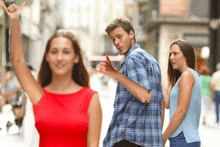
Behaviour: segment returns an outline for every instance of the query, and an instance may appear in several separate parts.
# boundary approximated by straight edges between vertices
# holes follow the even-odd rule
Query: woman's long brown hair
[[[52,72],[48,63],[46,60],[46,55],[49,51],[50,45],[51,47],[51,42],[54,38],[61,37],[67,38],[70,40],[71,40],[75,54],[78,55],[79,59],[79,62],[76,64],[74,64],[72,75],[73,80],[78,84],[84,87],[88,87],[89,85],[89,75],[84,65],[81,53],[81,49],[78,42],[76,38],[71,32],[67,31],[56,31],[53,36],[49,39],[47,43],[45,52],[43,58],[40,68],[38,76],[38,81],[42,88],[48,85],[52,80]]]
[[[186,58],[187,64],[189,67],[195,70],[195,55],[194,50],[192,46],[192,45],[187,42],[183,40],[178,40],[174,42],[170,45],[170,49],[174,44],[178,45],[184,56]],[[169,55],[168,64],[168,72],[167,70],[168,76],[168,83],[169,81],[168,88],[169,92],[170,92],[181,75],[180,71],[178,70],[173,69],[172,65],[170,61],[170,58],[171,54]]]

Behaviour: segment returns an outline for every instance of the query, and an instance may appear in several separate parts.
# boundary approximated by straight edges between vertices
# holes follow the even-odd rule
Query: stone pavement
[[[21,131],[20,129],[20,134],[18,131],[18,127],[17,129],[15,124],[14,126],[14,123],[7,133],[6,128],[6,124],[8,120],[11,122],[15,121],[14,120],[14,115],[12,111],[10,111],[10,107],[6,107],[7,109],[5,112],[1,113],[0,114],[0,127],[2,128],[0,132],[0,147],[37,147],[38,145],[38,141],[39,137],[37,131],[34,126],[34,118],[32,110],[32,106],[29,100],[27,102],[26,109],[26,113],[25,117],[23,121],[23,125]]]
[[[207,112],[206,125],[203,125],[201,120],[199,130],[201,142],[201,147],[220,147],[220,123],[218,124],[214,123],[216,122],[215,107],[214,103],[213,101],[211,107],[210,111]]]

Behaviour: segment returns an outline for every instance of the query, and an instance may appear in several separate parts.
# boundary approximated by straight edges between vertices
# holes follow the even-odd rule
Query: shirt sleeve
[[[159,86],[159,92],[162,92],[159,94],[159,98],[161,102],[164,98],[162,87],[161,83]]]
[[[127,70],[127,77],[131,80],[135,82],[144,88],[147,89],[151,90],[151,87],[149,81],[149,76],[148,72],[149,68],[146,67],[147,65],[143,63],[140,59],[140,58],[135,57],[131,57],[128,59],[127,60],[126,66]]]

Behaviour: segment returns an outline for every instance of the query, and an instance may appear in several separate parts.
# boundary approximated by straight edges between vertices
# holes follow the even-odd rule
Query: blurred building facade
[[[144,17],[144,26],[145,30],[148,35],[146,39],[146,50],[150,52],[159,62],[161,69],[162,73],[162,77],[167,77],[167,72],[168,58],[170,50],[170,44],[174,41],[178,39],[183,39],[187,41],[192,44],[195,50],[196,56],[196,68],[209,62],[205,60],[201,57],[201,51],[204,46],[209,46],[209,19],[210,1],[204,0],[174,0],[176,1],[168,0],[150,0],[152,1],[144,0],[149,5],[149,9],[144,14],[143,19]],[[168,79],[164,79],[165,82]]]
[[[219,48],[218,34],[219,30],[210,28],[210,18],[213,19],[219,18],[218,12],[219,4],[215,4],[214,1],[200,0],[178,0],[174,1],[170,0],[83,0],[79,1],[75,0],[31,0],[26,3],[21,15],[21,34],[26,63],[32,65],[35,69],[39,69],[40,64],[45,48],[46,42],[56,29],[63,29],[72,31],[78,39],[82,48],[86,64],[89,64],[89,57],[96,55],[101,56],[107,53],[110,55],[118,55],[118,51],[114,46],[104,30],[109,22],[115,18],[125,16],[131,19],[135,29],[137,43],[151,54],[158,60],[161,67],[163,66],[162,73],[166,78],[166,73],[169,51],[169,46],[173,41],[181,38],[190,42],[195,49],[197,60],[197,67],[204,64],[208,64],[212,71],[219,59],[218,60],[220,52],[216,49]],[[7,64],[10,60],[9,52],[10,48],[8,39],[10,32],[7,18],[3,9],[0,12],[0,32],[3,37],[1,39],[1,64]],[[200,55],[202,47],[209,46],[210,48],[210,59],[202,59]],[[4,0],[9,4],[14,2],[19,5],[22,3],[22,0]]]
[[[85,61],[88,68],[89,68],[89,57],[96,55],[100,56],[109,53],[110,55],[114,55],[118,53],[112,44],[110,40],[104,30],[108,23],[115,18],[124,16],[125,10],[125,0],[80,0],[82,1],[74,0],[30,0],[26,2],[26,3],[21,13],[20,19],[21,25],[21,37],[23,48],[25,60],[27,64],[32,65],[38,72],[47,41],[52,34],[58,29],[68,30],[72,32],[78,39],[81,46]],[[0,41],[1,47],[1,67],[3,67],[7,64],[11,64],[10,53],[10,21],[3,8],[0,12],[0,32],[2,37]],[[6,6],[8,6],[13,3],[14,3],[20,6],[23,1],[21,0],[4,0]],[[4,72],[1,72],[1,80],[4,76]]]
[[[114,50],[112,45],[110,45],[110,39],[108,39],[107,35],[104,30],[107,25],[110,21],[116,17],[124,16],[124,1],[118,0],[80,0],[82,1],[65,0],[60,3],[59,8],[59,19],[58,23],[59,29],[69,30],[78,38],[84,57],[88,70],[90,69],[89,62],[89,58],[92,56],[99,56],[103,55],[107,53],[113,54]]]
[[[21,37],[24,53],[26,63],[31,65],[36,69],[38,69],[40,65],[45,48],[46,44],[46,42],[52,34],[53,34],[57,27],[57,22],[56,24],[57,19],[56,15],[57,11],[57,6],[59,5],[59,1],[55,0],[32,0],[32,3],[29,5],[25,5],[25,6],[22,11],[20,19],[21,19]]]
[[[220,62],[220,30],[220,2],[218,1],[210,1],[210,57],[209,61],[211,69],[211,73],[214,73],[212,72],[216,71],[216,64]]]

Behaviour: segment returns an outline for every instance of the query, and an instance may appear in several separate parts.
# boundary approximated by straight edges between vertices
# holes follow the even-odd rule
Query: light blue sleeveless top
[[[195,78],[195,84],[192,90],[189,106],[186,114],[184,119],[182,121],[178,127],[172,134],[169,138],[177,136],[179,133],[183,131],[187,143],[188,143],[200,141],[199,133],[198,130],[200,119],[201,107],[202,87],[201,79],[196,71],[192,69],[188,69],[186,70],[192,72]],[[173,116],[176,109],[177,108],[179,91],[178,85],[181,77],[180,77],[174,86],[171,92],[170,93],[170,121],[172,117]]]

